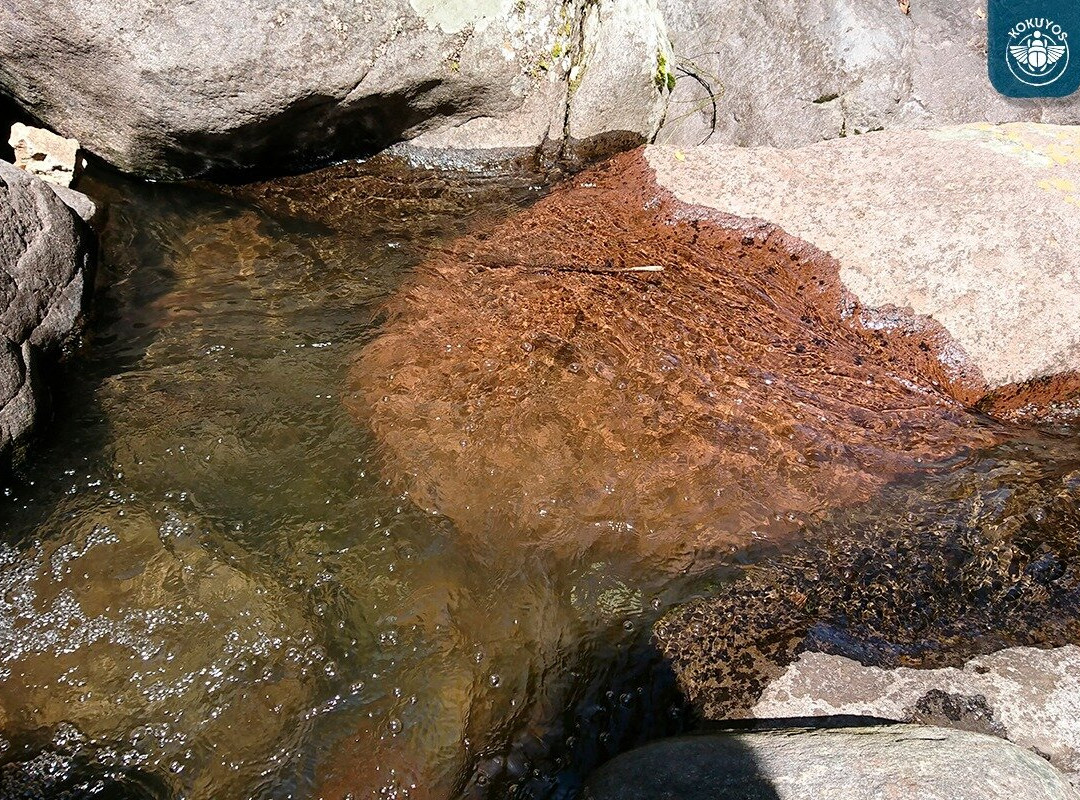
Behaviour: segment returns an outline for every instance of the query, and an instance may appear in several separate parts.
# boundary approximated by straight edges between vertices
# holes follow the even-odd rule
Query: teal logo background
[[[1005,96],[1017,98],[1050,98],[1068,96],[1080,89],[1080,0],[988,0],[988,63],[990,80],[996,90]]]

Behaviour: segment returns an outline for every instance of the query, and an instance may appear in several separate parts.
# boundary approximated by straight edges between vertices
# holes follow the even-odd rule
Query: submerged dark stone
[[[958,667],[974,656],[1018,645],[1045,647],[1080,642],[1080,461],[1070,437],[1051,437],[1041,444],[1004,446],[984,453],[958,469],[912,486],[889,487],[878,501],[835,514],[829,521],[806,532],[806,541],[776,561],[750,567],[742,578],[669,613],[654,627],[658,645],[672,664],[681,685],[701,714],[709,719],[746,716],[766,684],[803,651],[817,651],[848,657],[871,667]],[[949,704],[927,697],[927,714],[949,713]],[[1035,461],[1056,450],[1060,456],[1052,462]]]

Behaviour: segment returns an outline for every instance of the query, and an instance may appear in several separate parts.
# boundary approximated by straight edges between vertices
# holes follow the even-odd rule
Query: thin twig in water
[[[615,274],[664,272],[664,267],[657,265],[648,265],[618,268],[614,267],[609,268],[597,267],[593,268],[564,265],[551,265],[549,266],[529,267],[525,268],[531,272],[571,272],[591,274]]]

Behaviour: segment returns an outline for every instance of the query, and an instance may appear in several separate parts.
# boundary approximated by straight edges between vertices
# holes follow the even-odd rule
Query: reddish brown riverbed
[[[351,409],[377,435],[387,472],[419,505],[452,518],[462,533],[495,548],[543,547],[573,557],[591,548],[666,553],[744,546],[752,537],[783,535],[831,509],[865,500],[897,475],[994,441],[998,434],[964,411],[977,398],[978,375],[944,367],[937,357],[946,337],[936,324],[892,310],[865,310],[840,286],[836,261],[781,231],[688,206],[657,186],[640,150],[583,174],[488,233],[467,237],[426,263],[386,307],[390,318],[377,338],[365,347],[352,376]]]

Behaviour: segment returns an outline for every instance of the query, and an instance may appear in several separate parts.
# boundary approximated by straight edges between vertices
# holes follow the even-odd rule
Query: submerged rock
[[[908,668],[884,669],[864,666],[852,659],[821,653],[805,652],[778,678],[768,685],[751,712],[754,717],[864,716],[961,728],[1002,736],[1037,753],[1068,774],[1074,783],[1080,782],[1080,740],[1075,723],[1080,714],[1080,647],[1068,645],[1046,650],[1027,647],[1010,648],[969,660],[960,668],[921,670]]]
[[[1078,796],[1063,775],[1037,756],[1001,740],[982,735],[925,726],[901,725],[828,729],[794,728],[665,739],[622,755],[598,770],[590,779],[585,795],[588,800],[728,800],[817,800],[824,797],[833,800],[1008,800],[1074,800]]]
[[[886,489],[873,502],[834,514],[827,522],[806,531],[804,542],[772,561],[748,568],[742,577],[666,614],[653,629],[659,649],[671,664],[683,690],[706,721],[781,713],[779,688],[766,699],[762,693],[803,653],[823,653],[854,660],[867,667],[935,669],[972,665],[998,665],[1003,672],[997,694],[986,684],[981,692],[988,708],[969,704],[968,721],[981,719],[979,731],[999,733],[1011,723],[1024,730],[1025,708],[1035,701],[1008,699],[1008,656],[990,655],[1017,646],[1048,648],[1080,643],[1080,454],[1068,441],[1055,438],[1041,445],[1017,444],[986,451],[957,469],[906,486],[904,481]],[[1024,681],[1045,686],[1038,663],[1049,673],[1061,675],[1068,667],[1050,654],[1034,660]],[[930,697],[925,706],[926,718],[940,723],[949,698]],[[1056,700],[1044,695],[1039,702],[1065,702],[1062,714],[1069,716],[1070,681],[1065,681]],[[946,675],[905,673],[915,686],[923,679],[928,691]],[[817,713],[791,695],[785,707],[794,714]],[[1040,450],[1054,452],[1057,462],[1031,466]],[[880,701],[873,707],[888,718],[896,712]],[[995,678],[971,676],[970,685]],[[851,666],[852,675],[876,675]],[[1028,738],[1023,744],[1044,748]]]
[[[48,185],[6,163],[0,162],[0,460],[9,461],[15,449],[26,441],[47,399],[47,390],[41,375],[71,336],[80,315],[93,254],[90,231]]]
[[[170,789],[158,795],[203,798],[240,795],[292,758],[305,726],[298,724],[327,661],[296,603],[274,582],[253,577],[219,557],[204,543],[206,522],[171,509],[149,510],[133,499],[118,497],[109,511],[78,513],[62,508],[42,526],[58,533],[45,540],[0,548],[0,723],[9,742],[50,736],[50,747],[90,760],[93,770],[118,777],[125,768],[136,767]]]
[[[1034,386],[1024,382],[1076,369],[1080,326],[1064,266],[1080,243],[1080,226],[1066,184],[1075,170],[1070,132],[1054,128],[987,130],[979,127],[867,137],[795,152],[655,149],[620,157],[581,176],[493,230],[465,238],[429,261],[389,305],[383,333],[362,352],[353,375],[352,409],[376,433],[390,474],[421,506],[448,515],[466,536],[500,539],[572,552],[599,545],[660,553],[737,546],[756,538],[782,537],[831,508],[861,502],[898,475],[1010,435],[966,412],[984,408],[1007,416],[1074,397],[1077,381],[1065,375]],[[1039,223],[1001,221],[1002,194],[1043,204]],[[953,179],[945,187],[931,174],[947,162]],[[920,242],[909,241],[907,224],[923,225]],[[893,219],[909,205],[911,221]],[[1032,223],[1046,235],[1029,239]]]

